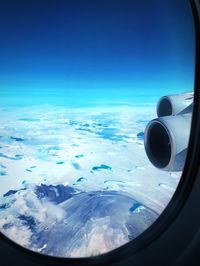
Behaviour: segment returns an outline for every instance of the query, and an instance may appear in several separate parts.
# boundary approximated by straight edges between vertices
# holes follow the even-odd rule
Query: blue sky
[[[46,1],[42,0],[16,1],[8,0],[0,2],[0,103],[14,102],[31,103],[53,103],[60,104],[70,102],[94,103],[100,101],[135,101],[148,100],[150,96],[159,97],[164,94],[176,93],[193,89],[194,70],[194,32],[191,11],[187,0],[171,0],[165,1],[157,0],[145,1],[131,0],[68,0]]]

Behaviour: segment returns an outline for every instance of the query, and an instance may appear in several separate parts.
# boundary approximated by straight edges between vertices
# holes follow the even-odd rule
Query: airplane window
[[[60,0],[8,1],[0,2],[0,163],[0,230],[3,235],[27,249],[46,255],[71,258],[88,257],[105,253],[118,248],[136,238],[154,223],[170,201],[180,180],[187,152],[193,104],[193,97],[195,58],[195,43],[193,19],[190,6],[187,0],[150,1],[110,0]]]

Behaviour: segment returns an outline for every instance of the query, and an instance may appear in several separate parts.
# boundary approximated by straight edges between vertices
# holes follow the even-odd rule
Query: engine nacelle
[[[159,117],[149,122],[145,130],[144,143],[146,153],[149,159],[154,166],[160,169],[168,171],[179,171],[183,170],[187,152],[191,124],[193,101],[193,93],[188,93],[188,94],[169,96],[162,97],[158,104],[157,112]],[[185,101],[181,104],[180,100]],[[165,114],[169,114],[166,117]],[[174,114],[178,113],[178,115]]]
[[[190,93],[179,94],[175,95],[163,96],[159,101],[157,105],[157,113],[158,117],[160,117],[172,115],[176,115],[180,113],[185,113],[192,112],[193,103],[193,99],[194,93],[192,92],[188,92]]]

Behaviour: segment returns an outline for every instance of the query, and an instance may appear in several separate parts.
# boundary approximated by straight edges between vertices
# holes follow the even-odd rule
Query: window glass
[[[0,231],[9,238],[20,245],[37,252],[57,257],[84,257],[105,253],[133,240],[152,224],[159,216],[170,200],[179,182],[184,164],[187,150],[192,111],[194,75],[194,26],[190,7],[187,0],[150,1],[110,0],[24,1],[20,0],[15,2],[10,0],[0,2],[0,205]]]

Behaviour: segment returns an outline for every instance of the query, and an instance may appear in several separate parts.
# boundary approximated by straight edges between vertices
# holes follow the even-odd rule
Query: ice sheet
[[[181,173],[162,172],[151,165],[145,153],[143,142],[145,125],[155,116],[155,110],[150,107],[139,106],[135,107],[125,106],[105,108],[87,108],[77,109],[54,106],[33,106],[35,107],[3,108],[0,111],[0,230],[11,239],[24,246],[39,252],[52,255],[73,257],[94,255],[111,250],[129,241],[145,230],[154,221],[167,205],[173,194],[179,181]],[[57,247],[53,245],[55,237],[57,241]]]

